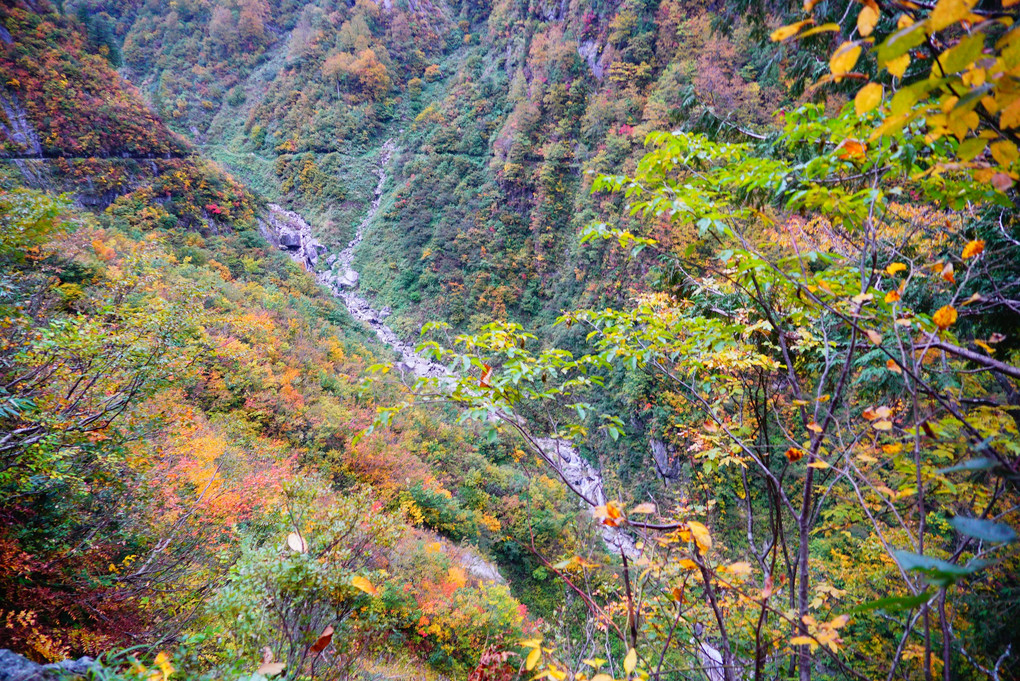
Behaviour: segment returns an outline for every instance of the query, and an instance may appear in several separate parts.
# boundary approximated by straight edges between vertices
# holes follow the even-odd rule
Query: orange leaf
[[[985,243],[983,240],[972,240],[966,244],[963,250],[962,256],[965,260],[979,255],[984,251]]]
[[[838,157],[844,160],[849,160],[858,158],[862,158],[865,154],[866,146],[858,140],[850,139],[846,139],[837,149],[837,153]]]
[[[378,591],[377,589],[369,580],[362,576],[358,575],[351,578],[351,584],[356,588],[368,594],[373,596],[377,595]]]
[[[944,330],[956,323],[958,316],[956,309],[950,305],[946,305],[935,312],[932,319],[940,330]]]
[[[804,453],[802,450],[795,448],[788,448],[785,453],[786,458],[791,462],[795,462],[799,460],[804,457]]]

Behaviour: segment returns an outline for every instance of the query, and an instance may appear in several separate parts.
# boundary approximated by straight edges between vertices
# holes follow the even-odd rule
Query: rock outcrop
[[[95,663],[91,657],[83,657],[77,660],[66,660],[58,663],[48,664],[39,664],[7,649],[0,649],[0,681],[54,681],[58,679],[64,680],[84,677]]]

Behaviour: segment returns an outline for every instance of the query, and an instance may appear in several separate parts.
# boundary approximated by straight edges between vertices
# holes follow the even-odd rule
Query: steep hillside
[[[63,664],[69,675],[106,680],[581,681],[840,679],[1020,679],[1020,244],[1020,4],[998,0],[713,2],[694,0],[382,0],[10,0],[0,6],[0,678],[15,668],[87,654],[101,658]]]
[[[609,249],[579,249],[579,230],[594,219],[618,216],[621,203],[591,197],[589,173],[615,171],[639,157],[644,133],[684,121],[726,134],[742,130],[759,137],[773,126],[772,113],[790,101],[789,86],[805,75],[776,48],[762,46],[762,21],[698,2],[575,4],[346,2],[287,3],[194,1],[129,5],[86,0],[71,5],[109,12],[123,43],[124,70],[167,121],[263,194],[306,215],[327,245],[343,248],[371,198],[369,168],[385,139],[395,140],[397,166],[384,208],[358,255],[363,291],[394,311],[393,327],[411,339],[424,321],[438,317],[473,330],[493,317],[549,322],[556,313],[575,304],[620,301],[646,280],[647,270],[617,258]],[[732,24],[726,34],[712,30],[725,22]]]
[[[354,444],[353,436],[399,394],[397,381],[362,388],[367,366],[390,355],[306,272],[258,233],[269,218],[262,201],[164,126],[102,55],[91,55],[82,25],[44,4],[24,3],[0,8],[4,94],[0,248],[0,458],[0,644],[45,662],[71,655],[109,653],[139,642],[155,646],[191,642],[172,663],[189,674],[230,674],[257,669],[267,642],[290,668],[374,669],[385,676],[423,659],[436,671],[463,675],[480,663],[501,669],[504,658],[492,652],[513,643],[535,620],[506,583],[539,613],[551,613],[562,601],[529,547],[541,546],[553,556],[589,541],[591,531],[564,521],[577,515],[573,502],[548,477],[528,477],[512,444],[479,444],[471,431],[451,427],[436,413],[421,411],[401,419],[391,437]],[[328,654],[309,661],[292,652],[329,627],[334,634]]]

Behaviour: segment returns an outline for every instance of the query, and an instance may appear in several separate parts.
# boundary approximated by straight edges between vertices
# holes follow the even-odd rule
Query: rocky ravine
[[[371,327],[381,341],[401,357],[398,368],[420,377],[439,377],[450,375],[447,368],[418,354],[413,345],[404,341],[383,321],[389,313],[388,307],[378,311],[357,292],[360,276],[352,267],[355,250],[363,239],[366,228],[376,216],[382,200],[388,164],[396,150],[392,139],[384,143],[379,161],[378,180],[372,203],[350,242],[339,254],[327,255],[329,249],[315,238],[310,225],[298,214],[274,204],[269,204],[269,214],[259,227],[264,237],[289,254],[293,259],[315,275],[317,281],[331,290],[344,304],[352,316]],[[603,505],[607,502],[601,473],[579,454],[575,446],[570,441],[554,438],[531,438],[533,442],[561,477],[596,505]],[[631,536],[617,528],[601,526],[602,536],[609,550],[635,558],[639,553]],[[500,415],[504,420],[515,421],[511,415]]]

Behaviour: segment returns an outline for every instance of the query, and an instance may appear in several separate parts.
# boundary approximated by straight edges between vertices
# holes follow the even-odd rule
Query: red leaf
[[[328,646],[331,641],[334,631],[333,627],[330,625],[325,628],[320,636],[315,643],[311,646],[310,651],[317,654],[324,650]]]

